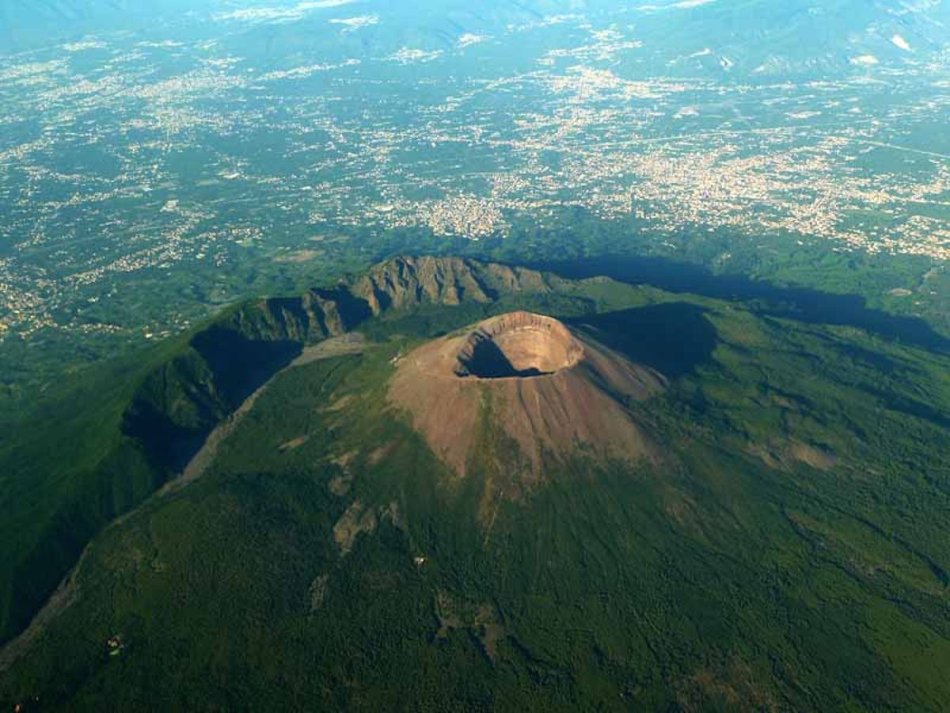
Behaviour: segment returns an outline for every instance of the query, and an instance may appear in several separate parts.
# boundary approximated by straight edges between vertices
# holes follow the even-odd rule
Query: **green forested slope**
[[[287,336],[284,316],[270,301],[241,307],[193,334],[124,360],[85,370],[79,378],[67,379],[26,418],[10,426],[0,444],[0,504],[4,513],[0,528],[0,641],[22,630],[76,560],[86,543],[102,526],[139,503],[181,469],[216,423],[236,408],[250,392],[298,353],[310,333],[295,332],[293,339]]]
[[[372,341],[362,355],[319,360],[281,373],[221,447],[209,473],[188,487],[149,503],[95,540],[79,574],[74,598],[0,678],[0,699],[39,707],[132,708],[576,709],[580,708],[939,709],[950,696],[945,670],[950,663],[949,532],[950,478],[946,461],[950,384],[947,357],[887,341],[860,330],[759,316],[730,303],[597,280],[489,301],[395,311],[361,325]],[[550,467],[547,482],[516,502],[494,497],[491,483],[509,476],[506,444],[484,411],[478,455],[462,481],[447,471],[401,418],[386,409],[384,395],[393,357],[430,337],[517,306],[550,313],[671,378],[667,393],[631,408],[667,450],[662,465],[633,467],[578,458]]]
[[[0,564],[0,643],[23,630],[77,560],[88,540],[110,521],[135,506],[180,471],[214,427],[308,344],[346,331],[378,312],[425,303],[491,303],[501,292],[547,290],[546,278],[526,270],[457,259],[400,258],[382,263],[367,273],[328,288],[314,288],[299,296],[258,300],[237,305],[195,331],[135,355],[66,375],[29,413],[0,425]]]

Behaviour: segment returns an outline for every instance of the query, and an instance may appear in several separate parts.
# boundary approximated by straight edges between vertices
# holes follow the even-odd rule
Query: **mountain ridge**
[[[365,274],[346,277],[333,286],[313,288],[295,297],[274,297],[241,302],[184,337],[171,340],[136,360],[130,367],[109,422],[95,425],[109,444],[89,466],[60,465],[61,472],[41,471],[30,477],[38,481],[55,480],[78,483],[43,496],[52,510],[45,524],[32,520],[12,522],[11,532],[34,528],[33,541],[10,550],[5,581],[0,580],[0,643],[20,633],[57,588],[89,540],[110,521],[138,505],[179,474],[215,427],[235,412],[256,389],[299,356],[304,346],[351,331],[374,316],[439,304],[489,306],[509,289],[518,294],[546,294],[559,279],[536,271],[466,258],[399,256],[373,266]],[[25,473],[36,456],[13,454],[15,458]],[[125,483],[135,472],[133,484]]]

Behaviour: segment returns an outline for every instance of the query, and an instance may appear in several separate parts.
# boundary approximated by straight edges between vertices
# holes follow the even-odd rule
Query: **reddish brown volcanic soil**
[[[631,460],[657,458],[659,452],[621,403],[622,398],[645,399],[664,388],[665,378],[651,369],[631,363],[618,354],[575,333],[555,319],[526,312],[514,312],[483,321],[460,336],[450,336],[426,344],[400,360],[389,390],[389,402],[409,410],[415,428],[424,436],[432,449],[455,471],[463,476],[477,436],[484,406],[490,403],[491,424],[515,441],[530,462],[534,476],[541,476],[542,451],[562,458],[581,445],[601,456]]]

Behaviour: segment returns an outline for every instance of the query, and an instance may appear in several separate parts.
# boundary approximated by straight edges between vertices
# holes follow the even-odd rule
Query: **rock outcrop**
[[[532,270],[454,257],[426,257],[398,257],[377,265],[352,284],[351,291],[353,295],[366,301],[374,315],[390,309],[402,309],[427,304],[457,305],[466,302],[488,303],[497,300],[499,296],[521,293],[546,293],[552,291],[552,277]]]

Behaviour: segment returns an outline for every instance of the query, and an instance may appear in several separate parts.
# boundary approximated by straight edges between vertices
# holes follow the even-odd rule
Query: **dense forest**
[[[92,389],[106,406],[88,433],[116,439],[114,460],[63,473],[46,486],[64,505],[37,540],[59,557],[46,557],[48,588],[29,599],[20,582],[8,582],[22,612],[35,609],[83,546],[56,536],[73,512],[87,520],[89,538],[116,513],[132,508],[181,467],[150,454],[149,433],[181,445],[184,458],[261,383],[267,386],[233,427],[200,479],[152,498],[94,538],[77,572],[42,622],[3,650],[0,699],[40,707],[190,707],[514,708],[641,707],[795,709],[907,706],[937,710],[950,694],[943,672],[950,657],[946,512],[950,479],[944,454],[950,405],[947,359],[936,332],[907,330],[897,317],[849,325],[846,312],[825,324],[805,308],[797,319],[770,306],[596,278],[577,280],[462,261],[430,292],[411,281],[397,260],[344,290],[349,296],[372,295],[379,310],[322,291],[305,299],[249,303],[130,369],[133,393]],[[516,500],[493,496],[492,484],[513,476],[510,447],[486,410],[467,477],[455,478],[384,397],[394,359],[429,339],[514,308],[550,314],[669,379],[665,393],[627,407],[666,449],[660,464],[601,462],[585,454],[548,464],[545,481]],[[286,367],[302,348],[356,327],[367,338],[361,351]],[[7,637],[18,634],[30,617],[7,615]],[[220,352],[248,360],[229,370]],[[324,318],[346,303],[337,321]]]

